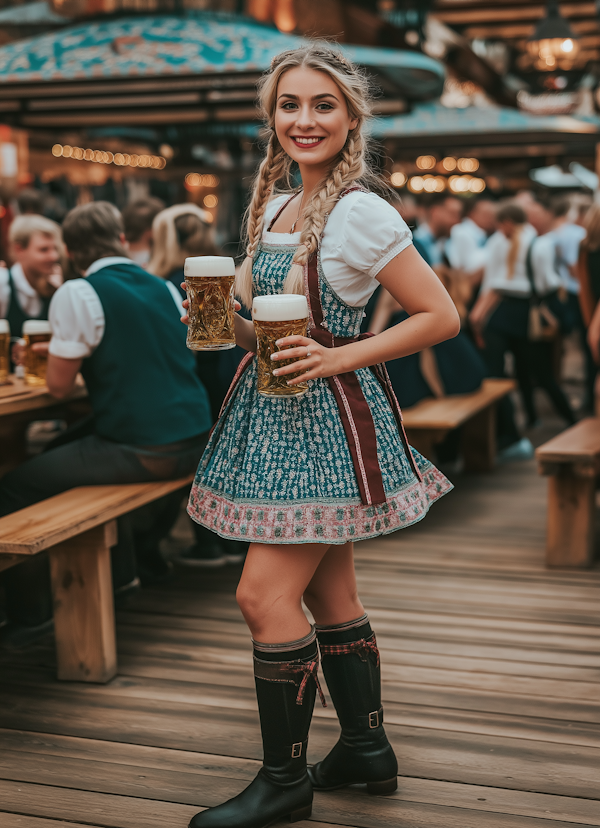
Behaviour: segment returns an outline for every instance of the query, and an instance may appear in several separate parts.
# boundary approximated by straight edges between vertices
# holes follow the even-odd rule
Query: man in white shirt
[[[457,197],[449,194],[428,195],[426,206],[427,221],[419,226],[413,233],[413,239],[417,241],[423,256],[431,267],[443,263],[446,257],[445,247],[453,227],[461,222],[463,211],[463,207],[461,202]]]
[[[39,215],[24,215],[18,217],[12,222],[9,232],[9,242],[14,264],[9,268],[0,268],[0,318],[8,319],[12,336],[20,336],[23,322],[29,319],[47,319],[50,300],[62,281],[61,257],[63,249],[60,227],[52,221]]]
[[[473,284],[478,284],[481,280],[486,260],[486,244],[489,238],[496,228],[496,216],[497,208],[495,202],[488,198],[480,198],[467,202],[466,215],[462,222],[452,227],[448,247],[448,257],[453,268],[461,271],[470,278]]]
[[[120,214],[114,206],[103,201],[80,206],[68,214],[63,225],[64,238],[75,267],[87,277],[68,281],[54,295],[49,314],[52,336],[48,350],[47,383],[51,394],[60,399],[70,395],[80,370],[84,376],[94,417],[58,438],[41,454],[18,466],[0,480],[0,517],[77,486],[144,482],[182,477],[195,469],[207,440],[211,419],[207,393],[196,375],[194,354],[186,346],[186,329],[181,323],[181,299],[175,286],[144,271],[126,255]],[[4,642],[16,647],[33,640],[51,624],[52,609],[47,558],[41,555],[1,573],[5,589],[8,624],[2,636]],[[130,586],[136,577],[133,537],[140,576],[150,579],[166,574],[166,563],[161,560],[158,544],[178,510],[181,499],[177,495],[171,503],[153,504],[141,522],[135,514],[119,519],[119,543],[111,550],[114,586]]]

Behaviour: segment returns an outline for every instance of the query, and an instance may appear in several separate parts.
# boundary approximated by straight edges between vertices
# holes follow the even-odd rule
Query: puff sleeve
[[[102,340],[105,326],[104,312],[98,295],[92,286],[83,278],[65,282],[52,297],[49,310],[49,319],[52,335],[49,350],[49,354],[68,359],[75,359],[89,357]]]
[[[340,253],[346,264],[374,279],[385,266],[412,243],[412,233],[396,209],[374,193],[361,193],[359,197],[353,199],[344,224],[341,241]]]

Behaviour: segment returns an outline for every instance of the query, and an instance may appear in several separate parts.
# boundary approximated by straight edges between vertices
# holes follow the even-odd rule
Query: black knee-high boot
[[[353,784],[366,783],[370,794],[389,794],[396,790],[398,766],[396,757],[384,731],[381,698],[379,656],[375,638],[366,615],[359,619],[337,626],[317,627],[317,631],[323,670],[342,730],[339,740],[324,760],[309,769],[309,775],[315,789],[330,790]]]
[[[309,635],[295,642],[271,645],[254,642],[254,670],[264,752],[263,766],[253,781],[241,794],[219,806],[199,813],[190,821],[190,828],[265,828],[277,820],[288,818],[293,822],[310,817],[313,797],[312,787],[307,774],[306,757],[308,735],[317,689],[321,692],[317,677],[318,655],[315,632],[311,631]]]

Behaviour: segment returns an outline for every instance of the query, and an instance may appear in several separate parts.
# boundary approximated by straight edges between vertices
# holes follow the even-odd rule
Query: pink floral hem
[[[433,465],[423,472],[423,483],[413,478],[409,485],[389,495],[387,502],[376,506],[365,506],[359,503],[331,502],[266,503],[262,501],[234,502],[194,482],[190,495],[187,512],[194,521],[227,539],[278,544],[323,543],[337,545],[384,535],[420,521],[428,512],[430,505],[452,489],[450,481]]]

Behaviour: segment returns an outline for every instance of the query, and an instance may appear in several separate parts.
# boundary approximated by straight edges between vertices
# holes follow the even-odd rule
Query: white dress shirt
[[[33,318],[38,317],[42,309],[42,299],[29,282],[26,277],[22,267],[19,263],[15,263],[11,268],[11,272],[17,300],[25,314]],[[9,270],[6,268],[0,268],[0,318],[5,318],[9,310],[11,298],[10,294],[9,277]]]
[[[533,244],[531,260],[536,291],[542,296],[555,291],[561,286],[561,279],[556,267],[556,253],[555,240],[551,233],[538,237],[532,225],[525,225],[521,233],[519,250],[512,277],[508,278],[508,258],[511,242],[499,230],[488,240],[488,257],[482,287],[482,293],[493,290],[519,297],[528,297],[531,293],[530,283],[527,274],[526,260],[529,247]]]
[[[586,235],[586,230],[578,225],[569,222],[565,222],[550,233],[555,238],[557,254],[557,266],[564,286],[569,293],[578,294],[580,290],[579,280],[572,275],[571,268],[578,262],[580,243]]]
[[[59,288],[51,300],[49,311],[49,320],[52,332],[52,337],[49,347],[49,354],[67,359],[81,359],[90,356],[102,340],[105,328],[105,315],[99,296],[90,283],[84,278],[69,280]],[[87,270],[85,276],[89,276],[106,267],[117,265],[137,266],[130,258],[111,256],[96,260]],[[183,315],[182,298],[176,287],[169,282],[164,281],[172,296],[179,316]]]
[[[362,307],[366,304],[378,285],[376,277],[387,264],[412,243],[411,231],[399,214],[392,206],[375,194],[355,191],[340,199],[333,209],[327,220],[320,247],[320,258],[325,278],[340,299],[351,307]],[[289,234],[268,232],[264,230],[263,243],[297,247],[302,233]],[[266,206],[264,226],[268,227],[276,213],[290,196],[285,194],[274,199]]]
[[[468,217],[451,229],[450,238],[447,248],[448,257],[452,267],[463,271],[468,274],[476,272],[485,266],[487,255],[486,245],[487,235],[473,220]]]

